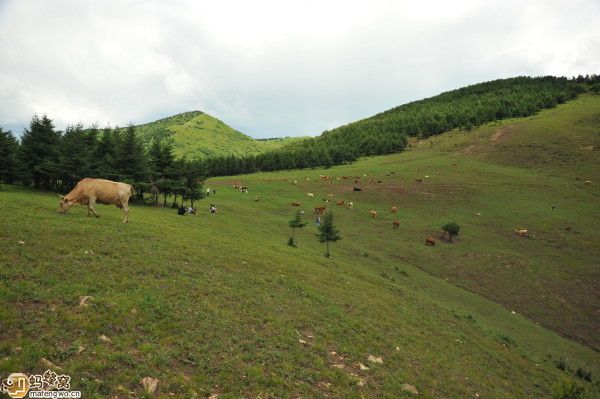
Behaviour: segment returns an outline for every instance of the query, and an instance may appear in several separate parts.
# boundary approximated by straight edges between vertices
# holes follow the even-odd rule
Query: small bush
[[[581,367],[576,370],[576,376],[582,379],[587,381],[592,382],[592,373],[581,368]]]
[[[576,382],[570,379],[564,377],[559,381],[553,385],[552,389],[553,399],[577,399],[582,398],[585,388]]]
[[[448,239],[451,243],[454,237],[458,235],[460,231],[460,226],[456,223],[452,221],[442,226],[442,229],[444,233],[444,238],[447,234],[448,235]]]
[[[565,372],[568,368],[568,363],[566,358],[563,357],[556,361],[556,367],[561,370]]]

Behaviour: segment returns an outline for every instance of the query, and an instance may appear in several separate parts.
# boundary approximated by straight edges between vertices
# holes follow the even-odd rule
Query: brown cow
[[[300,206],[300,203],[296,202],[291,202],[291,206],[297,206],[295,207]]]
[[[128,223],[128,204],[129,198],[134,194],[133,187],[129,184],[102,179],[85,178],[78,182],[74,189],[65,196],[61,196],[61,200],[59,204],[59,213],[66,213],[70,207],[76,204],[87,205],[87,215],[90,216],[90,210],[96,217],[100,217],[94,208],[96,203],[109,204],[113,204],[123,209],[125,216],[123,223]]]
[[[418,183],[422,183],[423,179],[421,178],[417,178],[414,180]]]
[[[341,206],[345,205],[345,201],[344,200],[340,200],[336,202],[336,204]]]
[[[372,210],[368,213],[370,213],[370,217],[374,219],[378,218],[377,217],[377,212],[373,210]]]
[[[399,220],[395,220],[391,223],[393,224],[393,228],[398,228],[400,226],[400,222]]]
[[[391,209],[391,213],[397,213],[398,209],[396,206],[392,206]]]
[[[435,240],[431,237],[427,237],[425,241],[426,245],[429,246],[434,246],[436,245]]]
[[[326,210],[326,207],[324,206],[318,206],[314,208],[314,213],[317,214],[324,214]]]

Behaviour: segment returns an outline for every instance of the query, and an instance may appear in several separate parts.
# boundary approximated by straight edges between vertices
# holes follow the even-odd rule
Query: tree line
[[[408,137],[428,137],[453,129],[471,129],[487,122],[513,117],[524,117],[574,98],[583,91],[599,92],[600,75],[588,75],[573,78],[541,77],[537,78],[521,77],[486,82],[443,93],[437,96],[399,106],[366,119],[323,132],[320,136],[290,143],[278,149],[255,155],[241,157],[222,156],[199,160],[175,159],[169,139],[154,139],[146,148],[136,135],[134,126],[99,129],[95,127],[84,129],[82,125],[70,126],[63,132],[57,130],[50,118],[34,116],[18,141],[12,133],[0,130],[0,178],[6,183],[17,183],[64,192],[69,191],[82,177],[95,177],[128,182],[136,188],[138,201],[146,193],[151,194],[152,202],[157,205],[161,194],[165,205],[169,194],[193,200],[202,197],[201,183],[205,177],[244,174],[255,172],[332,166],[352,162],[363,156],[390,154],[403,151],[406,147]]]
[[[162,204],[167,206],[167,196],[175,195],[174,202],[188,200],[194,201],[203,197],[202,184],[205,178],[202,167],[199,163],[175,158],[169,141],[153,141],[147,150],[136,135],[134,126],[99,129],[95,127],[84,129],[82,125],[68,126],[63,133],[56,129],[51,119],[46,116],[34,115],[28,127],[24,131],[19,142],[12,133],[0,129],[0,177],[3,182],[11,184],[21,184],[64,193],[72,189],[81,178],[92,177],[125,182],[134,185],[137,201],[143,199],[145,193],[150,194],[151,202],[157,206],[162,195]]]
[[[426,138],[454,129],[470,130],[485,123],[512,117],[525,117],[575,98],[578,94],[587,90],[595,92],[600,83],[600,75],[588,75],[569,79],[562,77],[518,77],[482,83],[443,93],[437,96],[399,106],[366,119],[351,123],[323,133],[316,137],[290,143],[281,148],[257,155],[238,158],[229,156],[215,157],[204,162],[207,175],[214,176],[233,175],[267,171],[333,166],[352,162],[363,156],[380,155],[401,152],[406,148],[408,137]]]

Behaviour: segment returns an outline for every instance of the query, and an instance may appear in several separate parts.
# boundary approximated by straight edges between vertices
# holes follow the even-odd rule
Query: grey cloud
[[[24,1],[0,2],[0,125],[20,131],[34,113],[47,113],[61,127],[75,122],[119,125],[141,123],[196,108],[212,114],[241,131],[256,137],[317,134],[324,130],[365,117],[396,105],[476,82],[515,75],[571,75],[600,72],[600,6],[595,0],[567,1],[536,1],[396,2],[308,1],[291,6],[277,1],[238,2],[68,1]]]

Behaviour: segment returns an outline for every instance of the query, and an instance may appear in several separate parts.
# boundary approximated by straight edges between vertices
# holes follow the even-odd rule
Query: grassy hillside
[[[289,143],[282,148],[245,159],[241,162],[220,158],[207,165],[208,175],[213,176],[232,175],[262,171],[301,169],[309,167],[340,165],[355,161],[361,156],[383,155],[405,151],[408,137],[428,137],[438,135],[453,129],[470,129],[490,122],[504,120],[511,117],[527,117],[571,100],[588,89],[589,85],[564,78],[547,76],[543,77],[519,77],[483,82],[396,107],[371,117],[344,125],[298,143]]]
[[[13,371],[44,371],[39,359],[47,358],[73,376],[72,388],[82,390],[85,397],[142,395],[140,379],[148,375],[160,379],[157,396],[202,397],[220,393],[221,397],[412,397],[402,384],[414,385],[421,397],[472,397],[495,398],[551,397],[560,381],[574,381],[585,388],[584,398],[599,396],[599,385],[576,378],[577,367],[592,372],[594,382],[600,373],[598,308],[600,191],[594,177],[600,175],[597,159],[600,97],[585,96],[530,118],[509,120],[467,132],[455,132],[414,143],[406,153],[362,159],[354,164],[335,168],[266,173],[212,179],[206,184],[218,193],[199,203],[200,215],[180,217],[171,209],[132,207],[130,224],[123,225],[116,207],[99,207],[101,219],[86,218],[83,207],[64,215],[56,214],[57,196],[4,185],[0,196],[0,263],[7,266],[0,269],[0,376]],[[311,209],[329,194],[355,204],[354,209],[332,205],[343,239],[332,246],[332,258],[326,259],[312,223],[296,234],[299,248],[286,247],[293,201],[300,202],[311,223]],[[452,219],[463,227],[457,242],[426,247],[423,238],[440,234],[439,226]],[[363,192],[353,192],[351,183],[340,176],[361,176]],[[230,187],[238,180],[250,187],[248,195]],[[530,239],[515,236],[513,227],[528,228]],[[79,306],[80,296],[92,295],[88,306]],[[220,207],[217,215],[206,212],[210,202]],[[369,210],[379,211],[378,219],[369,219]],[[566,358],[566,372],[555,366]],[[395,216],[388,211],[393,204],[400,209]],[[382,363],[368,361],[370,356],[381,357]],[[392,229],[393,219],[400,220],[400,228]],[[318,175],[333,177],[323,182]],[[98,339],[105,334],[111,342]]]
[[[179,157],[185,156],[189,159],[199,159],[208,157],[236,155],[235,156],[255,155],[269,150],[278,148],[285,144],[298,140],[298,138],[285,138],[269,140],[256,140],[239,132],[217,119],[205,113],[198,111],[193,111],[180,114],[135,127],[136,131],[147,146],[154,139],[162,140],[168,138],[172,140],[175,155]]]

